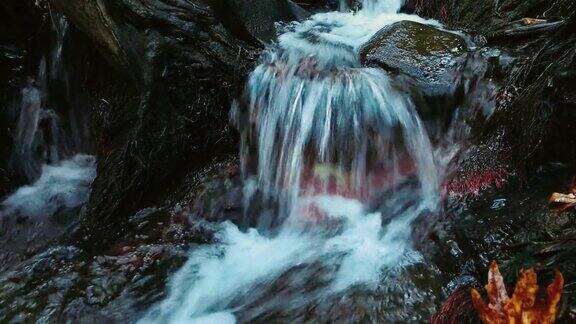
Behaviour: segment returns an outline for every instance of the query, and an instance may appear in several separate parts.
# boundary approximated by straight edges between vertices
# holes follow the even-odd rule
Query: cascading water
[[[183,323],[250,322],[269,314],[312,307],[355,286],[370,290],[384,284],[386,276],[423,259],[411,245],[411,224],[417,217],[438,211],[442,164],[436,161],[430,140],[409,96],[394,86],[389,75],[381,70],[361,67],[358,56],[359,47],[384,26],[402,20],[412,20],[429,24],[437,24],[411,15],[397,14],[403,1],[363,0],[361,12],[337,12],[317,14],[306,21],[289,25],[277,44],[264,51],[260,65],[251,73],[246,89],[246,100],[235,105],[233,117],[242,135],[241,162],[248,193],[258,193],[264,204],[277,205],[272,216],[262,213],[256,227],[243,231],[228,221],[223,223],[215,244],[193,250],[187,263],[170,281],[168,297],[152,309],[140,322]],[[387,207],[376,211],[368,207],[371,197],[386,195]]]
[[[37,176],[38,170],[38,166],[33,156],[33,148],[37,133],[41,112],[41,94],[39,90],[33,86],[33,82],[30,78],[26,87],[21,92],[22,97],[15,141],[15,152],[12,154],[17,158],[13,158],[15,164],[20,164],[23,171],[28,179],[33,179]]]
[[[0,217],[6,215],[21,215],[33,218],[40,219],[44,217],[53,215],[61,209],[72,209],[83,205],[87,199],[90,185],[96,174],[94,157],[85,155],[78,155],[54,165],[43,165],[40,178],[31,185],[21,187],[13,194],[6,199],[2,204],[3,209],[0,210]]]
[[[63,59],[63,50],[68,24],[63,15],[58,14],[53,17],[55,42],[40,61],[37,77],[29,76],[25,86],[21,91],[21,95],[11,163],[13,169],[24,177],[30,185],[24,186],[19,189],[0,204],[0,217],[15,215],[36,218],[52,215],[58,211],[76,208],[86,202],[90,184],[95,177],[95,157],[81,154],[73,155],[72,152],[81,150],[78,143],[83,139],[79,133],[76,119],[71,110],[65,119],[60,117],[62,110],[51,97],[50,88],[63,87],[66,94],[68,90],[68,80]],[[71,104],[66,99],[61,105]],[[76,143],[75,147],[71,147],[70,143]]]

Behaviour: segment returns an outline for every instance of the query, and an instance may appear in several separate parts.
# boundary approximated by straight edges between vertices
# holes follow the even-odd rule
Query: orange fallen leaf
[[[473,304],[482,322],[486,324],[514,324],[518,323],[527,324],[551,324],[555,322],[562,293],[564,281],[562,274],[556,270],[554,281],[547,287],[547,296],[546,300],[541,300],[537,299],[538,288],[536,272],[532,269],[522,270],[513,294],[510,298],[505,287],[503,278],[499,271],[497,263],[494,261],[490,266],[488,277],[488,283],[485,287],[489,300],[489,304],[485,303],[480,294],[476,289],[472,289],[471,293]]]

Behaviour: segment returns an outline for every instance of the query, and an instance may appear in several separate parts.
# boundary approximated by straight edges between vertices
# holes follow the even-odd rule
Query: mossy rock
[[[380,31],[361,49],[360,54],[363,65],[382,68],[392,73],[408,76],[415,79],[425,94],[434,96],[446,94],[452,88],[453,78],[449,72],[462,63],[458,59],[467,53],[467,46],[465,40],[459,35],[427,25],[411,21],[402,21],[386,27]]]

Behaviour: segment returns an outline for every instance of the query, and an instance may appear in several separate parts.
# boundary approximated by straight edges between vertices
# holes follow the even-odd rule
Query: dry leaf
[[[547,287],[547,296],[546,300],[538,300],[537,295],[538,291],[537,276],[533,269],[526,270],[522,270],[511,299],[508,294],[505,287],[503,278],[499,271],[497,263],[494,261],[490,267],[488,278],[488,283],[485,287],[489,298],[489,305],[485,304],[480,294],[477,290],[473,289],[471,291],[472,300],[475,308],[482,322],[486,324],[513,324],[517,323],[528,324],[551,324],[555,322],[561,297],[564,281],[562,274],[560,272],[556,272],[554,281]]]
[[[521,20],[524,25],[532,25],[545,23],[548,21],[543,19],[529,18],[524,18]]]
[[[576,195],[572,194],[553,193],[550,198],[549,201],[552,203],[573,204],[576,203]]]
[[[561,212],[573,207],[576,207],[576,177],[570,186],[568,194],[557,193],[553,193],[549,199],[549,202],[555,204],[559,205],[557,210]]]

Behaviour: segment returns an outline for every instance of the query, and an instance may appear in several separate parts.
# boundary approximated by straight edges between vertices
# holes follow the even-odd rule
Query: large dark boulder
[[[454,77],[451,72],[456,69],[458,64],[463,64],[460,58],[466,54],[467,48],[465,40],[457,34],[441,30],[432,26],[410,21],[402,21],[386,27],[376,34],[361,50],[361,60],[364,65],[382,68],[392,73],[407,76],[414,79],[423,92],[429,96],[443,96],[454,90]]]
[[[342,4],[342,0],[297,0],[296,3],[308,10],[317,11],[324,11],[328,10],[337,11],[341,9]],[[345,0],[349,8],[358,8],[360,5],[359,0]]]
[[[212,0],[211,4],[217,17],[224,25],[229,30],[237,37],[246,41],[251,42],[269,43],[276,38],[276,22],[288,22],[307,18],[310,14],[304,9],[290,0]]]
[[[103,245],[111,244],[129,228],[128,218],[142,208],[150,207],[167,200],[178,199],[174,195],[186,176],[201,168],[215,158],[236,151],[237,138],[228,124],[228,113],[231,102],[239,93],[257,55],[264,37],[271,38],[276,20],[286,21],[297,18],[288,2],[278,1],[168,0],[100,0],[96,1],[52,0],[53,8],[65,14],[68,19],[90,39],[115,72],[109,75],[117,75],[108,86],[101,67],[91,79],[102,80],[90,85],[98,117],[95,123],[98,152],[98,175],[92,186],[92,194],[79,230],[74,233],[72,239],[80,241],[84,247],[101,249]],[[239,11],[225,10],[234,4]],[[263,29],[255,30],[249,26],[257,26]]]
[[[524,178],[544,164],[557,161],[573,164],[576,160],[576,143],[573,135],[575,127],[576,90],[573,86],[576,73],[574,54],[576,50],[576,3],[572,0],[559,0],[555,1],[539,0],[524,1],[516,0],[493,2],[470,0],[433,0],[427,1],[409,0],[405,2],[419,15],[438,19],[451,28],[471,31],[479,38],[485,39],[490,47],[501,47],[515,53],[517,60],[511,72],[505,75],[505,86],[497,96],[501,99],[492,118],[478,140],[490,147],[499,146],[503,148],[501,155],[495,158],[507,163]],[[546,20],[543,24],[524,24],[522,18],[534,18]]]

